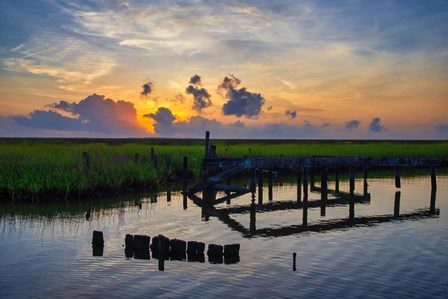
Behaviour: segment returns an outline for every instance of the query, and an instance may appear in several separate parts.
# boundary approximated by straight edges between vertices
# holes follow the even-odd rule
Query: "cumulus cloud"
[[[345,123],[345,129],[351,130],[356,129],[358,128],[361,122],[360,120],[351,120]]]
[[[158,134],[164,136],[171,136],[175,130],[174,130],[173,126],[173,122],[177,119],[176,118],[173,114],[170,109],[163,107],[158,108],[158,109],[156,113],[152,113],[144,115],[144,117],[150,118],[154,120],[155,122],[154,127],[154,131]]]
[[[133,103],[125,101],[116,101],[106,98],[102,95],[93,94],[82,100],[79,103],[73,102],[62,101],[45,106],[48,110],[39,109],[32,112],[26,116],[9,116],[10,121],[14,121],[17,125],[30,128],[57,131],[67,131],[90,132],[85,134],[91,136],[91,132],[95,132],[96,136],[141,136],[145,135],[145,131],[137,121],[137,112]]]
[[[369,131],[376,132],[381,132],[386,130],[386,128],[382,125],[381,124],[381,119],[378,117],[374,117],[376,118],[373,118],[369,125]]]
[[[141,94],[143,96],[148,97],[148,95],[152,93],[154,83],[151,81],[149,81],[147,82],[142,85],[142,89]]]
[[[192,76],[190,80],[189,84],[196,85],[202,85],[201,81],[201,77],[200,76],[196,74],[197,75]]]
[[[289,116],[291,119],[295,119],[297,116],[297,112],[294,110],[286,110],[285,115]]]
[[[223,111],[224,115],[234,115],[238,117],[244,116],[249,118],[258,116],[260,114],[262,105],[265,103],[265,100],[260,93],[254,93],[247,91],[245,87],[238,89],[238,87],[241,83],[241,80],[237,78],[233,75],[229,75],[224,78],[222,83],[218,87],[218,92],[229,100],[223,105]]]
[[[200,113],[203,111],[201,110],[208,107],[212,104],[211,100],[211,96],[207,91],[206,89],[197,87],[201,85],[201,77],[198,75],[194,75],[190,80],[190,84],[186,89],[186,93],[189,94],[193,95],[193,109]]]

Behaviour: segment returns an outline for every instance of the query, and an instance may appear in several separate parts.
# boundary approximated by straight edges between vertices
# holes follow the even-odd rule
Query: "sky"
[[[215,138],[357,139],[448,139],[448,1],[444,0],[384,0],[308,1],[292,0],[222,1],[180,0],[176,1],[108,0],[63,1],[59,0],[0,0],[0,137],[161,137],[198,138],[208,129]]]

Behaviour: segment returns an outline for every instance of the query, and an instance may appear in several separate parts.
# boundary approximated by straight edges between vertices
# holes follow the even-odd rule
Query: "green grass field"
[[[153,190],[179,179],[182,169],[182,161],[184,156],[188,157],[188,163],[192,178],[198,178],[200,171],[200,166],[204,153],[203,140],[164,139],[0,139],[0,191],[3,202],[24,198],[34,200],[47,197],[67,200],[91,195],[100,192],[110,193],[136,187],[149,190]],[[211,140],[216,145],[218,154],[223,157],[240,157],[244,156],[259,157],[303,157],[319,155],[328,156],[396,157],[436,157],[448,162],[448,142],[380,141],[262,141]],[[150,147],[154,147],[158,163],[156,168],[150,158]],[[90,170],[88,170],[82,152],[88,152],[90,156]],[[167,156],[171,156],[171,167],[167,169]],[[135,153],[139,156],[138,163],[135,162]]]

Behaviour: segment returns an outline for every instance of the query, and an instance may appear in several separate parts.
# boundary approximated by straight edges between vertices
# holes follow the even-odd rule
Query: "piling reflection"
[[[300,185],[297,190],[297,199],[289,201],[269,201],[264,204],[262,195],[263,189],[258,186],[258,196],[252,191],[252,201],[249,205],[221,207],[214,207],[218,203],[222,203],[224,199],[216,199],[216,192],[203,192],[204,198],[200,198],[193,194],[187,196],[202,209],[203,216],[210,217],[216,217],[230,228],[239,232],[245,237],[261,236],[266,237],[276,237],[307,232],[319,232],[342,229],[355,226],[364,225],[372,226],[380,223],[398,220],[418,219],[438,216],[440,211],[436,207],[436,187],[431,190],[430,208],[416,209],[410,212],[400,213],[401,191],[396,191],[393,210],[383,215],[361,216],[355,217],[355,206],[361,204],[369,204],[371,199],[368,189],[366,170],[364,176],[364,183],[362,194],[354,193],[354,169],[350,169],[349,186],[349,192],[342,192],[338,190],[329,190],[326,181],[328,176],[326,169],[322,169],[322,182],[320,186],[313,185],[311,193],[320,193],[320,200],[310,200],[307,188],[307,171],[306,166],[298,172],[298,178],[303,184],[303,195]],[[279,227],[257,228],[257,213],[263,213],[276,211],[297,210],[302,209],[302,223]],[[322,220],[317,223],[309,223],[308,218],[309,209],[319,208],[321,217],[325,217],[327,208],[348,206],[347,217],[327,220]],[[231,214],[248,214],[249,214],[249,224],[248,228],[232,218]],[[272,187],[268,183],[268,194]],[[261,175],[258,183],[262,183]],[[257,203],[254,198],[258,198]]]

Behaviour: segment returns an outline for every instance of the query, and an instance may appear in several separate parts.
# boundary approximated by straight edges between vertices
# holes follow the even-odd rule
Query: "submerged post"
[[[395,187],[397,188],[401,188],[400,171],[400,170],[399,166],[394,166],[395,180]]]

